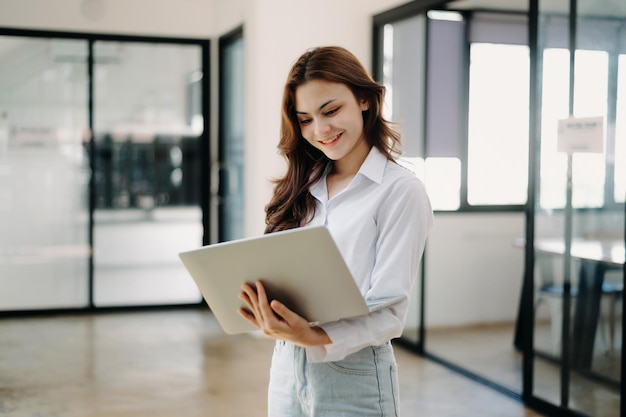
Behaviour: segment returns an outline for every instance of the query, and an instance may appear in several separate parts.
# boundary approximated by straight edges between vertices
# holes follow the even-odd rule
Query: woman
[[[327,225],[368,305],[395,298],[395,303],[372,311],[366,315],[313,326],[277,300],[268,301],[262,281],[242,287],[241,298],[249,307],[238,312],[270,337],[277,339],[272,360],[268,398],[269,416],[276,416],[397,416],[399,411],[396,362],[390,340],[401,335],[405,321],[412,287],[418,273],[418,265],[434,218],[423,184],[409,171],[393,161],[399,153],[399,135],[382,116],[384,87],[375,82],[354,55],[341,47],[320,47],[305,52],[291,68],[284,91],[279,149],[287,161],[287,172],[276,184],[273,197],[266,208],[266,233],[307,226]]]

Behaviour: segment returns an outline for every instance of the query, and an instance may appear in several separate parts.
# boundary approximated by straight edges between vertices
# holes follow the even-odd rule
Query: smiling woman
[[[248,306],[239,313],[268,336],[277,340],[270,373],[269,416],[398,416],[398,375],[391,339],[399,337],[406,321],[410,292],[416,278],[425,243],[433,222],[433,214],[423,183],[410,171],[397,164],[394,158],[399,148],[399,135],[381,115],[385,89],[373,80],[354,55],[340,47],[322,47],[306,51],[292,67],[284,91],[282,126],[279,149],[288,161],[286,175],[277,181],[273,199],[266,208],[267,233],[299,227],[324,225],[328,228],[366,302],[371,303],[392,297],[398,299],[396,303],[364,315],[311,327],[306,320],[276,300],[269,302],[262,282],[243,286],[241,298]],[[298,394],[306,389],[306,399]]]

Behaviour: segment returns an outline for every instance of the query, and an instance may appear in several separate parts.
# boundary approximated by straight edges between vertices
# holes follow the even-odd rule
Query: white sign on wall
[[[579,118],[571,117],[567,119],[562,119],[558,121],[558,138],[557,151],[569,153],[579,152],[592,153],[602,153],[604,148],[604,117],[593,117]]]

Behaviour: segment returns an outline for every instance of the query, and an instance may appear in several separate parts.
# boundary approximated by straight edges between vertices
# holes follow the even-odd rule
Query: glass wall
[[[202,79],[201,48],[195,45],[152,44],[115,41],[96,41],[94,45],[94,79],[95,187],[96,209],[94,214],[94,301],[96,306],[197,303],[201,300],[197,287],[178,258],[179,252],[201,246],[203,233],[199,191],[201,155],[199,139],[204,129],[198,90]]]
[[[87,136],[88,124],[87,42],[79,40],[43,39],[12,36],[0,36],[0,310],[17,310],[84,307],[88,305],[88,277],[90,252],[88,191],[90,178],[89,159],[83,142]]]
[[[422,9],[414,2],[386,12],[375,18],[375,68],[391,94],[387,99],[391,118],[405,120],[411,112],[423,153],[408,161],[425,181],[437,218],[426,248],[420,308],[416,315],[421,336],[409,324],[403,339],[423,348],[429,356],[520,399],[550,415],[620,415],[624,246],[624,211],[626,167],[625,28],[626,6],[609,1],[451,1],[437,10]],[[599,149],[585,143],[594,152],[568,151],[558,127],[567,121],[579,138],[583,129],[599,133]],[[412,43],[400,40],[409,26],[414,31]]]
[[[539,154],[538,186],[535,210],[534,269],[535,294],[533,395],[556,406],[590,415],[619,415],[621,383],[624,240],[624,195],[620,173],[624,171],[624,156],[618,152],[623,145],[619,136],[626,113],[620,107],[625,99],[619,61],[625,52],[625,13],[611,2],[577,2],[575,9],[570,9],[570,1],[550,2],[539,1],[538,47],[540,99]],[[587,138],[589,146],[580,147],[576,142],[577,135],[558,127],[567,121],[580,130],[591,117],[600,121]]]
[[[202,206],[202,196],[206,194],[208,153],[204,115],[208,111],[203,102],[208,84],[204,79],[203,67],[207,65],[208,48],[201,41],[152,38],[107,37],[58,33],[58,37],[36,31],[0,30],[0,217],[0,311],[79,309],[107,307],[178,304],[196,304],[202,301],[199,292],[178,258],[178,252],[202,246],[207,207]]]
[[[460,80],[454,93],[444,95],[438,100],[449,100],[448,105],[436,110],[429,107],[427,113],[435,112],[450,124],[458,123],[458,157],[463,175],[459,213],[440,215],[436,222],[436,228],[428,245],[427,264],[427,301],[436,297],[456,306],[441,313],[441,318],[427,316],[426,350],[514,393],[522,393],[522,381],[520,375],[522,356],[512,345],[518,306],[517,301],[522,278],[523,253],[513,242],[523,234],[524,226],[521,205],[525,204],[527,194],[529,49],[527,43],[527,19],[523,13],[484,12],[464,13],[465,2],[457,2],[450,9],[459,9],[454,20],[429,12],[430,57],[441,54],[440,49],[457,52],[448,62],[452,63]],[[435,59],[428,76],[429,90],[440,96],[438,74],[441,63]],[[431,177],[429,181],[434,184],[452,173],[441,171],[438,177]],[[462,103],[457,113],[449,111],[455,98]],[[445,262],[445,252],[454,257],[454,263]],[[431,124],[429,132],[441,129],[440,124]],[[446,280],[447,286],[432,282]],[[525,6],[523,2],[518,6],[522,11]],[[446,73],[454,74],[449,68]]]
[[[386,88],[385,117],[398,123],[398,127],[402,134],[403,140],[403,155],[401,162],[408,168],[415,172],[418,177],[424,180],[424,130],[423,111],[425,96],[424,85],[421,81],[425,73],[425,53],[415,46],[424,44],[425,38],[425,16],[418,15],[409,18],[385,24],[381,29],[381,37],[383,41],[382,81]],[[421,285],[414,285],[412,298],[403,337],[413,343],[421,342],[420,337],[420,314]]]
[[[378,77],[387,87],[386,103],[389,117],[401,125],[405,151],[402,161],[424,180],[435,211],[435,226],[429,238],[424,259],[423,279],[413,295],[415,309],[411,312],[402,339],[446,362],[462,367],[480,378],[496,382],[512,392],[521,394],[521,353],[512,347],[523,272],[523,251],[513,243],[524,233],[523,205],[527,197],[529,54],[525,3],[519,6],[519,13],[464,13],[470,2],[455,2],[448,10],[416,10],[413,16],[388,14],[379,27]]]

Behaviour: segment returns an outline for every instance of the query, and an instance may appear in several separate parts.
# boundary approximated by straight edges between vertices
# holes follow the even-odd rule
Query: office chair
[[[555,274],[553,260],[548,256],[537,257],[537,263],[540,270],[541,284],[539,285],[538,294],[534,307],[536,316],[537,310],[541,303],[549,301],[551,328],[551,335],[553,354],[557,355],[560,351],[562,316],[562,300],[564,296],[564,284],[554,281]],[[616,316],[616,306],[621,301],[624,288],[623,279],[610,280],[606,279],[602,283],[601,294],[602,299],[608,298],[609,302],[608,317],[608,344],[603,315],[600,313],[601,334],[607,348],[607,353],[613,353],[615,346]],[[572,302],[572,311],[574,311],[574,307],[578,293],[578,287],[573,283],[570,288],[570,294]]]

